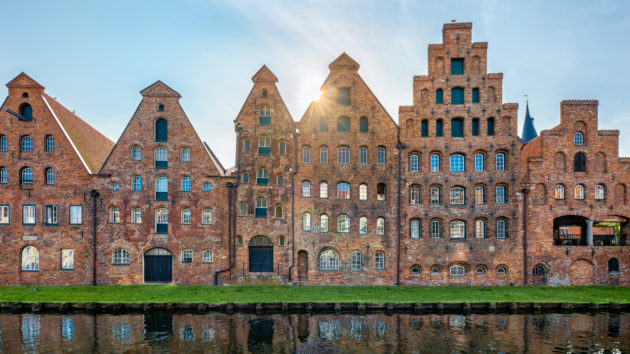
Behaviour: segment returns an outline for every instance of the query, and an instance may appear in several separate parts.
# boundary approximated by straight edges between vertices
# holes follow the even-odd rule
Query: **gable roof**
[[[181,95],[176,91],[161,81],[159,80],[139,92],[144,97],[174,97],[181,98]]]
[[[13,79],[8,83],[6,85],[7,87],[12,88],[16,87],[31,88],[39,88],[44,89],[45,87],[40,84],[23,72],[22,72]]]
[[[278,80],[277,78],[269,68],[265,65],[263,65],[254,75],[251,80],[255,83],[262,82],[271,82],[275,83],[279,81]]]
[[[221,163],[207,143],[208,142],[203,141],[203,145],[211,158],[211,159],[215,165],[215,166],[219,172],[219,174],[223,176],[227,173],[225,169]]]
[[[329,68],[332,72],[333,69],[340,68],[347,68],[355,70],[358,70],[360,66],[355,60],[350,57],[347,53],[344,52],[332,62],[329,64]]]

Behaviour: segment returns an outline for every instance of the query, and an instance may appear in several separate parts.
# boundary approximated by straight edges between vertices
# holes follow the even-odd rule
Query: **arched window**
[[[605,198],[605,189],[604,185],[600,184],[597,184],[595,188],[595,194],[594,198],[597,200],[604,200]]]
[[[385,253],[381,251],[377,251],[374,255],[374,268],[378,270],[382,270],[385,269]]]
[[[476,267],[475,272],[477,274],[485,274],[486,272],[486,270],[484,266],[480,265]]]
[[[320,163],[325,164],[329,163],[328,162],[328,149],[326,146],[322,146],[321,148],[320,146]]]
[[[350,148],[348,147],[342,147],[344,146],[337,148],[337,156],[338,164],[349,164],[350,162]]]
[[[277,178],[276,185],[279,187],[283,187],[285,185],[284,181],[284,177],[282,175],[278,175]]]
[[[190,149],[188,148],[182,148],[180,151],[180,161],[185,162],[189,162],[191,157],[190,154]]]
[[[212,209],[210,208],[204,208],[202,211],[202,224],[207,225],[212,224],[213,221],[212,216],[213,216]]]
[[[461,265],[454,265],[449,268],[449,272],[451,276],[461,277],[465,275],[465,267]]]
[[[486,230],[486,225],[485,220],[479,219],[475,221],[475,238],[477,238],[481,239],[485,238]]]
[[[367,184],[363,184],[365,183],[359,185],[359,200],[367,200],[368,198],[368,189]]]
[[[412,219],[410,222],[410,238],[412,239],[416,239],[420,238],[421,222],[420,220],[416,219]]]
[[[349,233],[350,231],[350,217],[347,215],[343,214],[338,216],[337,221],[337,232],[340,233]]]
[[[440,170],[440,155],[436,154],[432,154],[430,158],[430,168],[431,172],[439,172]]]
[[[465,189],[462,187],[452,187],[450,190],[450,204],[455,205],[464,205],[465,203]]]
[[[130,254],[127,250],[121,249],[117,249],[119,250],[115,250],[112,256],[112,264],[117,265],[129,265],[130,263]]]
[[[269,173],[268,169],[264,168],[260,168],[259,170],[258,168],[257,175],[256,184],[259,185],[265,186],[269,184]]]
[[[164,106],[163,104],[159,104],[157,109],[159,112],[163,112],[164,110]]]
[[[45,138],[45,151],[51,152],[55,150],[55,143],[54,136],[50,135],[47,135]]]
[[[443,135],[443,121],[440,119],[439,118],[436,122],[436,137],[442,137]]]
[[[484,171],[484,154],[482,153],[479,153],[475,154],[475,171]]]
[[[546,268],[541,265],[536,265],[533,269],[532,274],[536,276],[545,276],[546,274]]]
[[[439,186],[432,186],[430,190],[430,204],[433,205],[439,205],[441,202],[441,191]]]
[[[8,150],[8,146],[7,137],[4,135],[0,135],[0,152],[5,152]]]
[[[142,212],[140,208],[134,208],[132,211],[132,218],[131,222],[134,224],[141,224],[142,222]]]
[[[382,201],[386,199],[386,186],[384,183],[380,183],[378,184],[377,185],[377,200]]]
[[[168,140],[168,136],[167,123],[166,119],[160,118],[156,120],[155,125],[155,142],[167,142]]]
[[[363,165],[367,164],[368,162],[368,151],[367,147],[361,147],[359,151],[360,152],[359,156],[360,158],[359,163]]]
[[[303,146],[302,149],[302,162],[305,163],[309,163],[311,162],[310,153],[310,146]]]
[[[120,211],[118,207],[112,206],[109,210],[109,222],[112,223],[120,223]]]
[[[326,249],[320,253],[319,260],[319,270],[338,270],[340,263],[338,254],[334,250]]]
[[[20,150],[23,152],[32,152],[33,150],[33,142],[31,137],[29,136],[25,136],[21,138],[20,143]]]
[[[158,169],[164,169],[168,168],[168,153],[166,148],[164,147],[159,147],[155,149],[154,157],[155,155],[155,168]]]
[[[377,150],[377,164],[385,164],[386,158],[386,149],[383,147],[378,147]]]
[[[436,89],[436,104],[443,104],[443,90],[441,89]]]
[[[158,200],[167,200],[168,198],[168,181],[166,177],[158,177],[156,180],[156,185],[155,190],[156,194],[155,199]]]
[[[311,196],[311,185],[309,181],[303,181],[302,184],[302,197],[304,197],[306,198]]]
[[[328,232],[329,218],[327,214],[323,214],[321,215],[320,216],[320,232],[324,233]]]
[[[495,122],[494,118],[488,118],[487,121],[487,136],[494,136],[495,134]]]
[[[421,204],[421,188],[418,186],[411,186],[409,191],[410,199],[410,205],[417,205]]]
[[[260,218],[266,218],[267,216],[267,200],[264,198],[258,198],[257,200],[256,198],[255,213],[255,217]]]
[[[436,219],[435,219],[431,221],[431,231],[430,229],[431,234],[431,238],[441,238],[441,221]]]
[[[141,148],[138,146],[133,146],[131,152],[131,159],[134,161],[140,161],[142,157],[141,156]]]
[[[55,173],[53,168],[47,168],[45,171],[46,180],[46,184],[51,185],[55,184]]]
[[[506,187],[501,185],[496,187],[496,204],[505,204],[506,202]]]
[[[189,208],[183,208],[181,212],[181,224],[191,224],[191,209]]]
[[[558,200],[564,200],[565,196],[565,190],[563,185],[559,184],[555,186],[555,199]]]
[[[350,119],[347,117],[339,117],[337,120],[337,131],[340,132],[349,132],[350,130]]]
[[[284,141],[279,141],[278,146],[278,154],[281,155],[286,155],[286,142]]]
[[[465,168],[465,163],[464,156],[460,154],[454,154],[450,156],[450,170],[453,172],[463,172]]]
[[[579,146],[584,145],[584,136],[582,132],[578,132],[574,133],[574,145],[575,145]]]
[[[212,263],[213,261],[213,251],[209,249],[207,249],[202,251],[202,263]]]
[[[247,172],[243,172],[241,176],[241,183],[244,184],[249,184],[249,173]]]
[[[580,184],[577,184],[575,188],[575,199],[578,200],[584,200],[585,196],[584,190],[584,186]]]
[[[362,266],[362,257],[361,252],[357,251],[353,251],[351,254],[351,270],[355,270],[356,271],[361,270]]]
[[[328,186],[327,182],[320,182],[319,189],[320,194],[320,198],[324,199],[328,198]]]
[[[504,266],[501,265],[497,267],[496,272],[497,275],[506,275],[507,273],[507,268]]]
[[[26,167],[21,170],[20,179],[20,183],[23,184],[33,184],[33,173],[31,168],[27,167]]]
[[[508,234],[507,227],[507,220],[503,219],[498,219],[496,225],[496,235],[497,239],[503,239],[507,238]]]
[[[271,123],[271,113],[270,109],[268,105],[261,105],[259,109],[259,125],[270,125]]]
[[[283,217],[283,210],[282,205],[279,204],[275,206],[274,215],[275,218],[278,219],[282,219]]]
[[[324,117],[320,117],[320,122],[319,120],[320,126],[320,131],[323,132],[328,132],[328,122],[327,118]]]
[[[505,171],[505,154],[503,153],[497,153],[496,156],[496,171]]]
[[[453,238],[458,239],[462,239],[466,237],[466,233],[465,222],[460,220],[450,221],[450,237]]]
[[[365,117],[361,117],[360,120],[360,132],[368,132],[368,119]]]
[[[579,152],[574,155],[574,172],[585,172],[586,170],[586,156],[583,152]]]
[[[464,135],[463,119],[459,118],[455,118],[451,120],[451,137],[463,137]]]
[[[340,199],[350,199],[350,186],[349,184],[344,182],[345,183],[338,183],[337,188],[337,198]]]
[[[409,156],[409,166],[410,172],[419,172],[419,155],[415,154],[413,154]]]
[[[439,266],[435,266],[431,268],[431,275],[439,275],[441,272],[441,270]]]
[[[359,234],[360,234],[364,235],[368,233],[368,218],[365,216],[361,216],[359,219]]]
[[[3,167],[0,167],[0,184],[4,184],[8,183],[8,175],[7,168]]]
[[[22,265],[21,267],[22,271],[39,271],[39,251],[33,246],[25,246],[22,251]]]
[[[132,190],[135,191],[141,191],[142,189],[142,178],[139,176],[136,176],[132,177]]]
[[[379,235],[384,235],[385,231],[385,220],[383,217],[379,217],[377,218],[376,229],[376,234]]]
[[[619,262],[617,258],[610,258],[608,262],[608,273],[620,273]]]
[[[187,176],[186,176],[181,179],[181,191],[186,192],[190,192],[191,190],[191,178]]]
[[[410,273],[414,275],[419,275],[421,271],[421,270],[420,266],[416,265],[415,265],[410,268]]]
[[[258,155],[267,156],[269,156],[271,151],[271,137],[267,136],[262,136],[258,138]]]
[[[25,103],[20,106],[20,114],[23,118],[24,120],[28,121],[32,121],[33,117],[32,108],[29,104]]]

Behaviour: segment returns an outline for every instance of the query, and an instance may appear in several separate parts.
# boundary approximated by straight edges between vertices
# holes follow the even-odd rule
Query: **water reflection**
[[[630,314],[474,315],[365,315],[249,315],[245,314],[227,315],[214,313],[205,315],[152,313],[154,314],[106,315],[0,314],[0,352],[56,352],[67,351],[90,352],[149,352],[301,353],[365,352],[369,353],[467,352],[590,352],[595,351],[630,352]]]

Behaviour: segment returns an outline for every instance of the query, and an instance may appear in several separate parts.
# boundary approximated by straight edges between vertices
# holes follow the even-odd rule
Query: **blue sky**
[[[171,86],[183,96],[182,105],[203,140],[207,141],[226,167],[233,165],[234,151],[233,123],[252,85],[251,76],[265,63],[279,78],[279,89],[294,119],[299,120],[327,75],[329,63],[345,51],[361,64],[360,74],[396,121],[398,106],[412,104],[412,75],[427,74],[427,44],[441,42],[441,25],[452,20],[473,22],[473,41],[488,41],[488,72],[504,72],[503,102],[519,102],[519,131],[524,117],[525,94],[529,95],[530,107],[538,131],[555,126],[559,121],[559,106],[562,99],[599,99],[599,129],[621,129],[619,154],[630,157],[630,121],[627,84],[630,80],[630,40],[626,37],[630,30],[630,2],[626,1],[426,1],[224,1],[21,1],[1,0],[2,27],[0,33],[0,81],[7,82],[23,71],[48,88],[47,92],[113,140],[117,140],[140,100],[139,91],[159,79]]]

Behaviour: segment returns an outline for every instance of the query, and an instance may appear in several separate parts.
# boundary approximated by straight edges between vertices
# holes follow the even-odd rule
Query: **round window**
[[[117,191],[119,188],[119,184],[116,182],[112,182],[110,185],[110,189],[113,191]]]
[[[203,186],[203,191],[207,192],[211,191],[212,187],[213,186],[209,183],[205,183]]]

